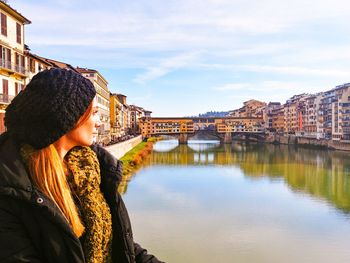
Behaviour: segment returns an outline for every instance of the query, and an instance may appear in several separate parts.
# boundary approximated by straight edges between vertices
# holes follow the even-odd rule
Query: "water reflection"
[[[178,140],[165,140],[163,141],[158,141],[155,145],[154,143],[153,150],[155,152],[168,152],[175,149],[178,145],[179,145]]]
[[[310,194],[314,197],[329,201],[336,207],[347,213],[350,213],[350,160],[347,153],[322,150],[308,149],[292,146],[261,144],[252,144],[234,143],[231,145],[223,145],[217,142],[202,142],[198,143],[192,142],[188,145],[179,145],[172,142],[164,141],[156,144],[155,149],[145,164],[146,166],[153,165],[197,166],[214,165],[234,166],[239,168],[243,171],[244,175],[252,178],[267,177],[271,179],[283,179],[293,191]],[[162,152],[158,149],[161,148]]]
[[[350,263],[350,253],[347,246],[350,242],[349,183],[349,173],[350,163],[347,153],[282,146],[235,143],[231,145],[209,144],[203,142],[199,145],[178,145],[171,142],[171,148],[164,145],[168,142],[162,141],[162,152],[154,151],[145,164],[131,179],[124,197],[133,223],[135,239],[166,262],[194,262],[209,263],[213,262],[266,263],[308,263],[312,262],[323,263],[335,262],[340,263]]]
[[[189,140],[188,143],[188,147],[192,150],[197,152],[206,151],[211,150],[209,149],[215,148],[219,146],[220,146],[220,141],[194,141]]]

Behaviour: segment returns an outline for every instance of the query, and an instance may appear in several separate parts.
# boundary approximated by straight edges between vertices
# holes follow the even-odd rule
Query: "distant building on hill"
[[[208,112],[207,112],[203,114],[199,114],[198,117],[224,117],[228,115],[230,113],[227,111],[210,111]]]

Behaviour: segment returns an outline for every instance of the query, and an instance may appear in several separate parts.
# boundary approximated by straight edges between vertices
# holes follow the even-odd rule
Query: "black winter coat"
[[[19,147],[6,133],[0,136],[0,262],[65,263],[85,263],[81,243],[61,213],[51,200],[46,197],[32,185],[19,153]],[[100,162],[101,174],[101,189],[111,210],[113,228],[112,257],[114,263],[160,263],[154,256],[147,254],[146,250],[134,242],[129,217],[123,201],[117,190],[117,186],[121,178],[121,163],[105,150],[97,145],[91,148],[96,152]]]

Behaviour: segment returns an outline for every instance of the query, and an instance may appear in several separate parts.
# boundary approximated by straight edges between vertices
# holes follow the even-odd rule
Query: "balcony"
[[[16,73],[20,75],[25,77],[28,76],[28,70],[26,70],[26,68],[11,62],[12,61],[8,61],[1,59],[0,60],[0,68],[9,71],[11,73]]]
[[[15,96],[6,94],[0,94],[0,103],[3,104],[10,104],[12,100]]]

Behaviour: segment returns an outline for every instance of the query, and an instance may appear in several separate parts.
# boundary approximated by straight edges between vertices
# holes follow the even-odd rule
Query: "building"
[[[121,121],[121,116],[122,104],[119,100],[117,94],[110,93],[110,128],[111,140],[115,140],[120,137],[122,136],[121,131],[122,126]]]
[[[263,118],[249,117],[227,117],[229,118],[216,119],[215,121],[215,125],[218,132],[221,133],[231,132],[238,133],[248,133],[246,132],[255,133],[264,133],[265,131],[264,122]]]
[[[153,135],[169,134],[190,133],[194,133],[195,129],[194,128],[194,124],[193,119],[189,118],[152,118],[144,116],[140,118],[139,123],[141,133],[144,139]]]
[[[25,53],[27,59],[28,77],[27,83],[31,82],[30,81],[33,77],[35,75],[41,71],[53,67],[52,63],[48,62],[48,60],[46,59],[31,53],[27,47],[27,49]]]
[[[319,114],[320,118],[319,119],[320,125],[320,130],[323,135],[323,137],[327,139],[331,139],[332,137],[332,123],[334,107],[334,103],[337,101],[336,97],[336,93],[334,89],[333,89],[323,93],[320,101]]]
[[[122,94],[117,94],[118,99],[121,105],[120,114],[120,115],[121,133],[122,136],[129,134],[130,128],[130,121],[129,106],[127,105],[127,101],[126,98],[128,97]]]
[[[130,130],[131,134],[137,135],[135,134],[140,134],[141,132],[139,125],[139,120],[143,117],[145,116],[145,110],[142,108],[138,106],[134,105],[129,105],[130,126]]]
[[[319,128],[319,116],[320,102],[322,97],[322,93],[319,93],[314,95],[310,95],[305,98],[304,109],[302,120],[303,124],[303,128],[302,132],[304,137],[312,138],[316,138],[318,139],[323,138],[323,136],[322,132]]]
[[[192,118],[188,117],[173,117],[151,118],[146,116],[141,118],[139,123],[142,136],[146,138],[152,135],[160,135],[164,134],[169,135],[177,135],[185,133],[192,134],[200,130],[205,130],[216,131],[223,134],[228,133],[264,133],[263,118],[225,117],[196,117]]]
[[[152,111],[144,110],[145,117],[151,118],[151,115]]]
[[[236,109],[228,112],[230,113],[226,116],[229,117],[240,117],[243,110],[242,109],[241,107],[240,109]]]
[[[267,103],[252,99],[243,103],[244,105],[242,108],[235,110],[229,112],[229,117],[236,117],[247,118],[245,117],[252,118],[263,118],[264,112],[263,112],[266,106],[266,104]]]
[[[0,133],[5,132],[4,119],[5,112],[7,106],[11,101],[25,86],[27,84],[28,72],[26,65],[24,40],[25,38],[25,25],[32,23],[21,14],[4,2],[0,1],[0,23],[1,27],[0,38],[0,83],[1,87],[0,92]]]
[[[285,129],[284,109],[284,105],[281,105],[278,109],[277,107],[273,109],[271,114],[272,116],[272,130],[278,133],[283,133]]]
[[[92,82],[96,90],[97,94],[97,103],[100,119],[101,124],[98,130],[98,134],[96,140],[99,143],[107,144],[111,141],[110,134],[110,125],[111,127],[110,118],[110,93],[108,89],[108,82],[104,78],[97,70],[77,67],[75,70],[81,74]]]
[[[277,113],[277,109],[279,109],[282,107],[280,102],[270,102],[265,108],[263,111],[264,114],[263,117],[265,124],[265,129],[268,131],[276,131],[273,124],[275,114]]]
[[[51,65],[51,67],[59,68],[69,70],[76,71],[74,72],[81,73],[75,69],[77,68],[75,68],[71,65],[67,63],[51,59],[40,57],[36,55],[36,57],[40,58],[46,62],[50,65]]]
[[[335,88],[335,100],[332,106],[332,140],[349,140],[350,138],[349,127],[350,129],[350,111],[349,113],[350,107],[349,108],[350,98],[350,83],[345,83],[347,84],[340,85]]]
[[[350,140],[350,99],[349,94],[343,94],[343,95],[340,102],[339,103],[339,113],[341,121],[340,126],[342,130],[342,139],[347,141]]]
[[[296,130],[298,125],[297,122],[297,116],[296,109],[297,105],[294,101],[294,103],[288,103],[284,104],[284,132],[290,134],[294,134]]]
[[[263,118],[263,111],[267,103],[252,99],[243,103],[244,104],[243,109],[244,107],[244,111],[242,112],[242,116],[239,117],[259,118]]]
[[[298,94],[300,95],[295,95],[285,102],[284,107],[284,132],[290,134],[294,134],[301,135],[301,134],[303,130],[303,114],[305,110],[305,98],[310,95],[308,94]]]

